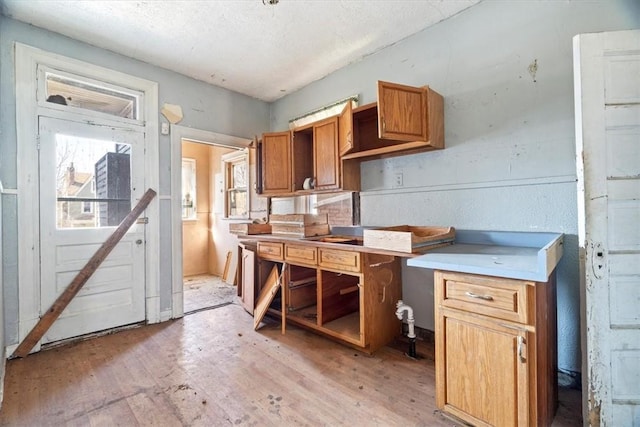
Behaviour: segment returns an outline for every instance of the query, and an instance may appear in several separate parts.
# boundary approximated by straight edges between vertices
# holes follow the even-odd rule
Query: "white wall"
[[[558,267],[558,326],[559,368],[575,372],[580,371],[579,293],[573,99],[572,38],[577,33],[640,28],[640,2],[633,0],[603,0],[586,2],[564,1],[542,2],[483,2],[451,18],[330,75],[274,103],[272,107],[271,130],[286,129],[288,120],[304,112],[358,92],[361,104],[376,101],[376,80],[382,80],[418,86],[428,84],[445,97],[445,149],[441,151],[365,162],[362,166],[361,220],[363,225],[451,225],[461,229],[565,232],[564,256]],[[415,309],[416,325],[433,330],[433,279],[430,271],[405,266],[403,270],[403,299]],[[403,188],[392,189],[393,177],[398,171],[403,174]]]
[[[17,226],[17,191],[16,132],[14,70],[14,41],[156,82],[159,86],[159,104],[169,103],[181,105],[184,115],[181,126],[251,139],[269,127],[269,107],[267,103],[189,78],[185,76],[129,58],[44,30],[1,16],[0,21],[0,106],[0,179],[11,194],[5,195],[2,219],[4,226],[3,243],[4,297],[5,319],[4,328],[7,345],[16,344],[18,333],[18,254],[17,243],[20,236]],[[170,191],[171,187],[171,136],[159,135],[160,179],[158,194],[160,217],[160,312],[171,312],[172,296]],[[167,121],[161,116],[160,122]]]

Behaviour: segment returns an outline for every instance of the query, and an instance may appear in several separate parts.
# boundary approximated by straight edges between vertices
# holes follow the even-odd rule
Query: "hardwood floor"
[[[237,287],[226,283],[218,276],[206,274],[189,276],[183,278],[183,307],[184,313],[188,313],[221,305],[233,302],[237,300]]]
[[[388,346],[369,356],[296,327],[287,327],[287,335],[281,335],[279,324],[270,320],[257,331],[253,331],[253,318],[235,303],[212,310],[197,312],[178,320],[124,331],[52,349],[8,362],[5,385],[5,397],[0,417],[0,425],[41,426],[47,425],[110,426],[116,425],[199,426],[240,425],[263,426],[303,425],[396,426],[449,426],[460,425],[435,411],[433,348],[419,342],[418,354],[425,357],[417,361],[407,358],[399,348]],[[579,396],[561,391],[561,405],[554,426],[581,425]]]

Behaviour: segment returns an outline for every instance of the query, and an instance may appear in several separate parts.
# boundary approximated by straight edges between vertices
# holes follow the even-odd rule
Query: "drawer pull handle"
[[[521,363],[526,363],[526,356],[524,353],[524,348],[526,344],[525,338],[521,336],[518,336],[517,341],[518,343],[517,348],[517,352]]]
[[[488,301],[493,301],[493,297],[489,295],[482,295],[476,294],[472,292],[467,291],[465,294],[470,297],[472,298],[485,300]]]

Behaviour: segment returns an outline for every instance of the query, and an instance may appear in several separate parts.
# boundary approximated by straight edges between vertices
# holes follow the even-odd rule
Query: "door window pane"
[[[111,141],[82,138],[58,133],[56,137],[56,222],[57,228],[77,228],[118,226],[131,209],[131,196],[130,145]]]

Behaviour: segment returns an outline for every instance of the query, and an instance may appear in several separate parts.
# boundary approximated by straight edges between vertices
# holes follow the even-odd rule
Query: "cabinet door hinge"
[[[41,138],[39,134],[36,137],[36,150],[38,150],[39,151],[41,146],[40,144]]]

